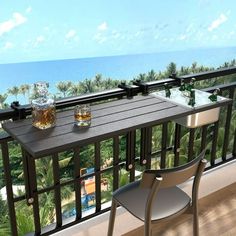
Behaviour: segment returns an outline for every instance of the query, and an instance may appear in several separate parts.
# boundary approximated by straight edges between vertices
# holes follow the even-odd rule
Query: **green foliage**
[[[171,75],[176,73],[176,68],[177,70],[176,65],[174,62],[172,62],[167,66],[167,69],[166,73],[167,77]]]
[[[15,101],[17,101],[18,93],[19,95],[20,89],[16,86],[11,87],[13,88],[8,89],[8,93],[11,95],[15,96]]]
[[[72,82],[68,81],[69,82],[64,81],[63,82],[59,82],[56,86],[59,91],[63,94],[63,97],[66,97],[67,94],[72,85]]]
[[[31,212],[30,212],[25,208],[23,209],[17,209],[16,214],[17,222],[17,226],[18,234],[19,236],[23,236],[28,233],[34,231],[34,225],[33,216]]]
[[[129,184],[129,172],[125,171],[126,170],[121,169],[119,175],[119,187],[121,187],[127,184],[128,182]]]
[[[0,235],[10,235],[10,228],[9,223],[8,208],[7,203],[4,199],[3,201],[1,194],[0,196]]]
[[[0,236],[6,236],[11,235],[10,225],[8,212],[8,208],[7,201],[3,200],[1,194],[0,196]]]
[[[80,162],[81,168],[90,168],[94,167],[95,162],[94,161],[94,145],[87,145],[89,146],[85,146],[81,147],[80,154]]]
[[[3,236],[11,236],[12,234],[11,235],[10,225],[7,223],[1,223],[0,221],[0,235]]]
[[[19,87],[19,92],[24,96],[25,102],[26,104],[27,102],[26,95],[27,93],[28,101],[29,103],[30,101],[29,102],[30,92],[30,85],[26,84],[24,84]]]
[[[0,93],[0,109],[3,109],[4,107],[4,103],[6,100],[8,96],[7,94],[6,94],[1,95]]]

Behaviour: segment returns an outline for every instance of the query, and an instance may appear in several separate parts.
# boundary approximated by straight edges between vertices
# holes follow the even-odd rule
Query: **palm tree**
[[[79,84],[73,84],[69,89],[69,95],[74,96],[76,96],[80,94],[81,92],[81,90]]]
[[[146,81],[147,79],[147,75],[145,73],[141,73],[135,78],[141,81]]]
[[[180,71],[180,75],[185,75],[190,73],[190,71],[188,67],[181,66]]]
[[[64,81],[66,82],[62,81],[64,82],[59,82],[56,86],[59,91],[63,94],[63,97],[66,97],[66,94],[69,90],[72,85],[72,82],[68,81],[69,82]]]
[[[191,71],[194,73],[198,72],[197,66],[197,62],[193,62],[191,66]]]
[[[6,94],[1,95],[0,93],[0,107],[1,109],[4,108],[4,103],[6,100],[8,95]]]
[[[30,85],[26,84],[22,84],[24,85],[21,85],[19,89],[21,94],[24,96],[25,102],[26,104],[26,92],[29,100],[29,97]]]
[[[95,74],[95,79],[94,80],[95,86],[99,87],[98,88],[102,87],[102,75],[101,74],[97,74],[96,76]]]
[[[153,81],[157,79],[155,71],[152,69],[153,70],[149,71],[146,78],[147,78],[147,81]]]
[[[8,93],[14,96],[15,96],[15,100],[17,101],[17,97],[20,91],[20,89],[16,86],[14,86],[10,89],[8,89]]]
[[[116,83],[117,82],[111,79],[112,78],[108,78],[103,81],[103,85],[104,89],[109,89],[117,87]]]
[[[166,73],[167,71],[167,76],[169,76],[175,73],[176,73],[176,64],[173,62],[172,62],[167,66],[167,70]]]
[[[91,80],[87,79],[83,80],[85,81],[80,82],[79,86],[80,86],[82,94],[83,93],[91,93],[95,91],[95,89]]]
[[[224,68],[226,68],[230,66],[230,63],[229,62],[225,62],[223,65]]]

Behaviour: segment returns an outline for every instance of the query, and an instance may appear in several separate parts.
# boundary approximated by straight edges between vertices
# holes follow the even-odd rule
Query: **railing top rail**
[[[200,80],[210,79],[213,78],[223,76],[234,74],[236,73],[236,68],[234,65],[233,67],[223,68],[218,69],[216,70],[203,72],[192,74],[191,74],[180,76],[178,78],[186,80],[188,82],[191,78],[195,77],[194,78],[199,81]]]

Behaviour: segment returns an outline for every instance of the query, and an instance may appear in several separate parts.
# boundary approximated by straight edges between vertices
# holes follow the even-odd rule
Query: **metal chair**
[[[204,158],[205,152],[203,151],[199,156],[188,163],[184,165],[170,169],[152,170],[145,170],[141,180],[129,184],[117,190],[113,193],[111,210],[110,215],[108,231],[108,236],[113,236],[114,223],[117,205],[121,205],[133,215],[144,222],[145,236],[151,236],[151,224],[163,220],[169,219],[177,216],[189,210],[192,215],[193,213],[193,236],[199,236],[198,209],[198,189],[201,176],[207,162]],[[194,176],[192,191],[192,195],[191,197],[177,186],[192,177]]]

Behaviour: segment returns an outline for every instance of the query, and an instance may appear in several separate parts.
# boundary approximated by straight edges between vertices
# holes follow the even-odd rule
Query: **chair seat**
[[[161,188],[158,192],[153,203],[152,212],[152,220],[159,220],[173,215],[179,212],[191,204],[191,198],[187,194],[178,187],[174,186],[169,188]],[[125,186],[119,189],[114,192],[113,196],[117,202],[118,202],[132,214],[144,222],[145,214],[145,205],[150,189],[146,188],[142,188],[138,185],[140,185],[140,181],[136,181]]]

